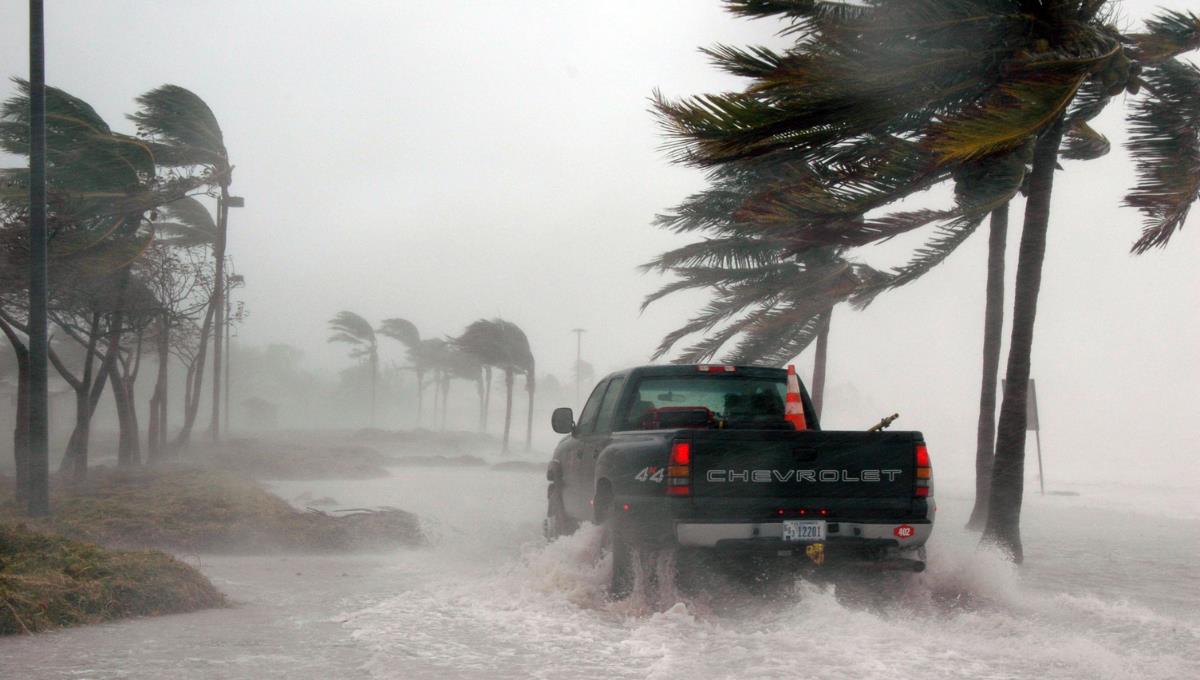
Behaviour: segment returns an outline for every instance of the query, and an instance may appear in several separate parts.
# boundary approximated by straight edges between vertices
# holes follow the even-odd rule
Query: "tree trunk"
[[[416,370],[416,427],[421,428],[421,421],[425,416],[425,371]]]
[[[369,358],[369,367],[371,372],[370,379],[370,427],[374,428],[376,420],[377,375],[378,373],[378,357],[373,349]]]
[[[1034,327],[1045,249],[1054,173],[1063,132],[1063,122],[1061,118],[1039,138],[1036,146],[1020,246],[1005,391],[1001,408],[993,466],[988,515],[982,541],[997,545],[1008,552],[1017,564],[1024,560],[1019,528],[1024,478],[1024,451],[1026,435],[1026,406]]]
[[[480,406],[478,429],[479,432],[483,432],[486,425],[486,410],[485,391],[482,369],[480,373],[476,378],[477,393],[479,398]]]
[[[118,466],[123,467],[130,467],[140,464],[140,453],[139,432],[133,400],[132,386],[129,380],[120,374],[120,370],[114,365],[110,371],[110,381],[118,418],[119,433],[118,446]]]
[[[195,372],[195,361],[188,365],[185,377],[185,386],[184,395],[183,414],[186,420],[186,415],[191,409],[191,396],[193,391],[193,387]]]
[[[193,364],[188,370],[191,374],[190,393],[185,399],[185,409],[184,420],[181,430],[176,439],[176,447],[182,449],[188,446],[198,411],[201,393],[208,338],[212,330],[214,307],[210,302],[206,315],[201,327],[201,332],[197,354]]]
[[[76,393],[76,420],[74,428],[70,436],[60,467],[60,473],[67,473],[74,483],[82,482],[86,477],[88,462],[88,453],[90,436],[90,422],[92,413],[90,407],[90,389],[78,389]]]
[[[485,366],[484,370],[485,380],[483,410],[481,432],[487,432],[488,417],[490,408],[490,401],[492,385],[493,373],[491,366]]]
[[[527,433],[525,445],[525,451],[530,451],[532,443],[532,430],[533,420],[534,402],[536,383],[536,375],[534,366],[532,362],[526,375],[526,387],[528,392]]]
[[[215,443],[220,442],[221,376],[223,356],[224,312],[224,302],[226,293],[225,272],[225,257],[227,241],[227,224],[229,192],[227,184],[222,184],[220,199],[218,203],[218,215],[217,234],[213,249],[215,262],[213,295],[210,305],[213,311],[214,322],[213,337],[213,382],[210,430],[211,439]]]
[[[828,342],[833,308],[831,307],[822,314],[816,344],[811,399],[815,413],[819,419],[822,412],[823,398],[826,381]]]
[[[431,381],[434,391],[432,401],[432,405],[433,409],[431,421],[431,430],[436,429],[439,421],[440,388],[441,384],[438,372],[435,368]]]
[[[994,454],[996,397],[1003,325],[1005,255],[1009,208],[1008,203],[992,212],[990,226],[987,271],[981,388],[977,434],[975,503],[966,528],[975,531],[981,530],[986,520],[991,482],[992,459]]]
[[[169,321],[163,316],[159,321],[156,348],[158,359],[158,370],[154,390],[149,403],[148,442],[148,456],[150,461],[156,461],[166,457],[165,439],[166,435],[166,400],[168,385],[169,357]]]
[[[448,400],[448,393],[450,388],[451,380],[448,373],[444,373],[442,377],[441,398],[441,413],[440,430],[444,432],[446,430],[447,422]]]
[[[76,422],[59,468],[60,473],[68,474],[73,483],[81,483],[86,479],[90,444],[90,423],[104,391],[118,351],[115,345],[114,335],[109,334],[109,347],[93,380],[90,365],[85,367],[83,380],[74,385],[76,392]]]
[[[81,379],[75,380],[52,352],[51,358],[65,380],[71,384],[76,394],[76,423],[69,440],[60,467],[60,473],[67,473],[73,483],[80,483],[86,479],[88,463],[88,452],[90,436],[90,423],[94,410],[94,403],[92,399],[93,370],[100,333],[101,313],[95,312],[92,316],[88,333],[88,340]],[[108,364],[106,355],[102,365]]]
[[[18,367],[18,388],[17,386],[13,441],[15,483],[14,496],[19,506],[24,507],[28,497],[29,431],[29,412],[28,408],[29,386],[29,359],[28,350],[21,341],[12,325],[0,318],[0,329],[10,342]]]
[[[509,453],[509,441],[511,425],[512,403],[514,380],[514,371],[510,368],[505,368],[505,375],[506,398],[505,413],[505,417],[502,444],[502,453]]]
[[[15,476],[15,498],[20,506],[24,506],[28,499],[29,431],[28,427],[29,419],[28,401],[29,393],[28,377],[29,367],[28,354],[23,347],[19,352],[14,344],[18,367],[18,383],[13,436]]]
[[[157,383],[148,402],[147,461],[153,464],[164,457],[159,442],[159,410],[161,405],[160,390]]]

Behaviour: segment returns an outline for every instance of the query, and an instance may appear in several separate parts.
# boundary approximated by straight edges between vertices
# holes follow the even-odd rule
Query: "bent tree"
[[[709,53],[725,70],[754,80],[744,91],[656,103],[677,160],[707,169],[783,159],[795,168],[733,212],[737,221],[752,223],[762,234],[787,235],[809,248],[833,245],[839,237],[864,244],[927,225],[937,225],[935,235],[883,283],[855,296],[859,305],[868,304],[879,291],[911,282],[945,260],[992,213],[1006,204],[1030,177],[1018,275],[1007,388],[1002,405],[984,540],[999,545],[1019,561],[1022,556],[1019,528],[1024,435],[1024,402],[1045,235],[1052,178],[1060,147],[1082,159],[1107,152],[1107,141],[1087,124],[1116,95],[1128,92],[1136,110],[1149,100],[1181,111],[1147,132],[1149,141],[1130,149],[1149,166],[1128,202],[1145,212],[1149,223],[1141,243],[1161,244],[1181,223],[1179,205],[1195,198],[1182,163],[1175,163],[1169,191],[1156,191],[1150,178],[1163,171],[1162,142],[1183,140],[1189,150],[1197,126],[1177,123],[1196,120],[1180,92],[1189,89],[1195,68],[1174,61],[1179,54],[1199,47],[1200,22],[1194,15],[1167,11],[1146,24],[1146,32],[1123,34],[1110,23],[1112,3],[1101,0],[994,1],[988,0],[873,0],[855,5],[827,2],[782,3],[735,0],[728,5],[738,15],[785,17],[797,43],[786,51],[716,47]],[[956,206],[870,218],[868,212],[946,180],[954,182]]]

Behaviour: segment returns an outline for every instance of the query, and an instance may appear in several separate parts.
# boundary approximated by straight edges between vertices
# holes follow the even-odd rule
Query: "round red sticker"
[[[904,524],[894,528],[893,532],[896,537],[902,539],[907,539],[913,537],[915,532],[914,527]]]

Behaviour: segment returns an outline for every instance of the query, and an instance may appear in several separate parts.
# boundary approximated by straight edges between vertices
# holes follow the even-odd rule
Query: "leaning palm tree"
[[[1019,517],[1022,496],[1025,404],[1032,337],[1054,173],[1062,149],[1085,157],[1106,151],[1107,141],[1087,125],[1111,98],[1125,91],[1174,110],[1190,121],[1186,98],[1173,95],[1190,87],[1186,68],[1167,67],[1178,54],[1199,47],[1200,22],[1194,15],[1169,12],[1147,24],[1147,33],[1122,35],[1107,20],[1112,3],[1105,0],[916,0],[872,0],[862,3],[730,1],[729,6],[740,15],[785,17],[798,41],[787,52],[719,47],[710,52],[723,68],[755,80],[744,92],[656,102],[679,160],[707,168],[742,165],[755,158],[799,167],[793,176],[764,189],[764,196],[740,218],[761,225],[766,234],[788,233],[804,242],[871,241],[921,221],[917,213],[865,221],[863,207],[878,208],[942,180],[954,180],[958,197],[954,208],[923,212],[939,230],[908,264],[894,271],[887,282],[858,294],[858,304],[867,304],[883,289],[911,282],[941,262],[1024,184],[1028,195],[1014,302],[1012,338],[990,487],[990,510],[984,536],[1021,560]],[[1179,206],[1195,199],[1186,181],[1170,182],[1174,191],[1155,191],[1163,144],[1134,147],[1152,170],[1141,175],[1141,190],[1129,198],[1151,220],[1141,243],[1154,245],[1178,228]],[[1189,126],[1167,130],[1160,115],[1148,135],[1157,142],[1182,135],[1191,139]],[[831,221],[829,204],[854,206]],[[1175,88],[1151,86],[1155,77],[1179,86]]]
[[[455,342],[438,339],[422,341],[422,352],[428,365],[434,368],[437,391],[440,398],[441,417],[440,428],[445,431],[448,412],[448,397],[452,381],[456,379],[469,380],[475,382],[482,401],[483,365],[481,361],[475,354],[464,351]]]
[[[345,342],[351,346],[350,357],[357,359],[365,359],[370,373],[370,422],[373,427],[375,423],[376,398],[378,370],[378,346],[375,331],[367,320],[351,311],[341,311],[329,321],[329,326],[333,333],[328,342]]]
[[[402,318],[389,318],[382,321],[380,327],[376,330],[379,334],[397,341],[405,346],[410,365],[416,376],[417,398],[417,427],[421,425],[423,415],[424,377],[430,363],[430,351],[424,343],[416,326],[412,322]]]
[[[733,363],[761,363],[782,366],[815,341],[817,352],[814,368],[813,391],[814,408],[821,403],[825,379],[828,336],[833,308],[885,276],[867,265],[845,259],[836,248],[816,249],[796,257],[791,242],[746,236],[706,240],[665,253],[642,268],[676,275],[677,279],[646,298],[642,309],[672,293],[688,289],[705,289],[711,292],[710,302],[683,326],[666,336],[652,358],[662,357],[686,336],[704,332],[704,337],[681,352],[674,360],[681,363],[705,362],[732,344],[721,360]]]
[[[132,265],[150,245],[154,234],[146,228],[149,216],[159,206],[184,196],[200,184],[186,177],[160,177],[157,160],[143,141],[114,131],[89,104],[55,87],[46,87],[46,155],[47,165],[50,286],[70,296],[73,281],[106,279],[110,273],[117,279],[128,282]],[[119,320],[126,303],[123,284],[105,312],[116,319],[102,341],[84,341],[87,365],[104,354],[104,360],[95,373],[85,368],[83,381],[63,371],[65,378],[82,398],[77,399],[76,426],[63,461],[77,481],[86,474],[90,416],[116,358],[124,326]],[[29,169],[23,167],[0,169],[0,250],[7,275],[28,268],[27,226]],[[29,83],[16,79],[18,94],[0,105],[0,151],[16,156],[28,154],[30,126]],[[22,362],[28,354],[15,330],[16,318],[0,310],[0,326]],[[19,477],[23,471],[26,442],[23,421],[19,418],[13,439]],[[0,283],[2,292],[16,296],[27,284],[27,279],[5,277]],[[121,420],[123,443],[130,444],[129,420]],[[19,386],[17,412],[23,412],[24,383]],[[0,300],[0,306],[24,316],[20,308]]]
[[[459,349],[476,357],[483,366],[490,366],[503,371],[505,378],[506,395],[505,422],[502,441],[502,452],[508,452],[511,426],[513,388],[516,373],[524,373],[529,397],[529,419],[527,423],[526,450],[531,446],[532,428],[532,416],[535,388],[535,364],[527,338],[522,330],[511,322],[501,319],[481,320],[469,324],[465,332],[453,341]]]
[[[200,168],[206,181],[219,189],[215,239],[213,243],[214,283],[211,304],[213,308],[213,378],[211,430],[214,441],[220,437],[221,380],[223,356],[224,318],[225,274],[228,214],[233,165],[230,164],[221,129],[211,109],[199,96],[184,87],[166,84],[137,97],[140,109],[127,117],[136,124],[139,136],[148,140],[158,162],[166,166],[186,168]]]

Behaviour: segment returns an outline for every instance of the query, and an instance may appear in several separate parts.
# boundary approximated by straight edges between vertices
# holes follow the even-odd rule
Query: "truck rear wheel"
[[[612,570],[609,587],[609,595],[615,599],[622,599],[632,593],[634,578],[631,550],[628,539],[621,528],[615,505],[607,510],[602,524],[603,530],[603,546],[612,554]]]
[[[578,527],[576,523],[572,521],[566,512],[561,489],[555,482],[548,487],[547,496],[547,515],[543,522],[543,532],[546,539],[552,541],[562,536],[570,535],[576,531]]]

